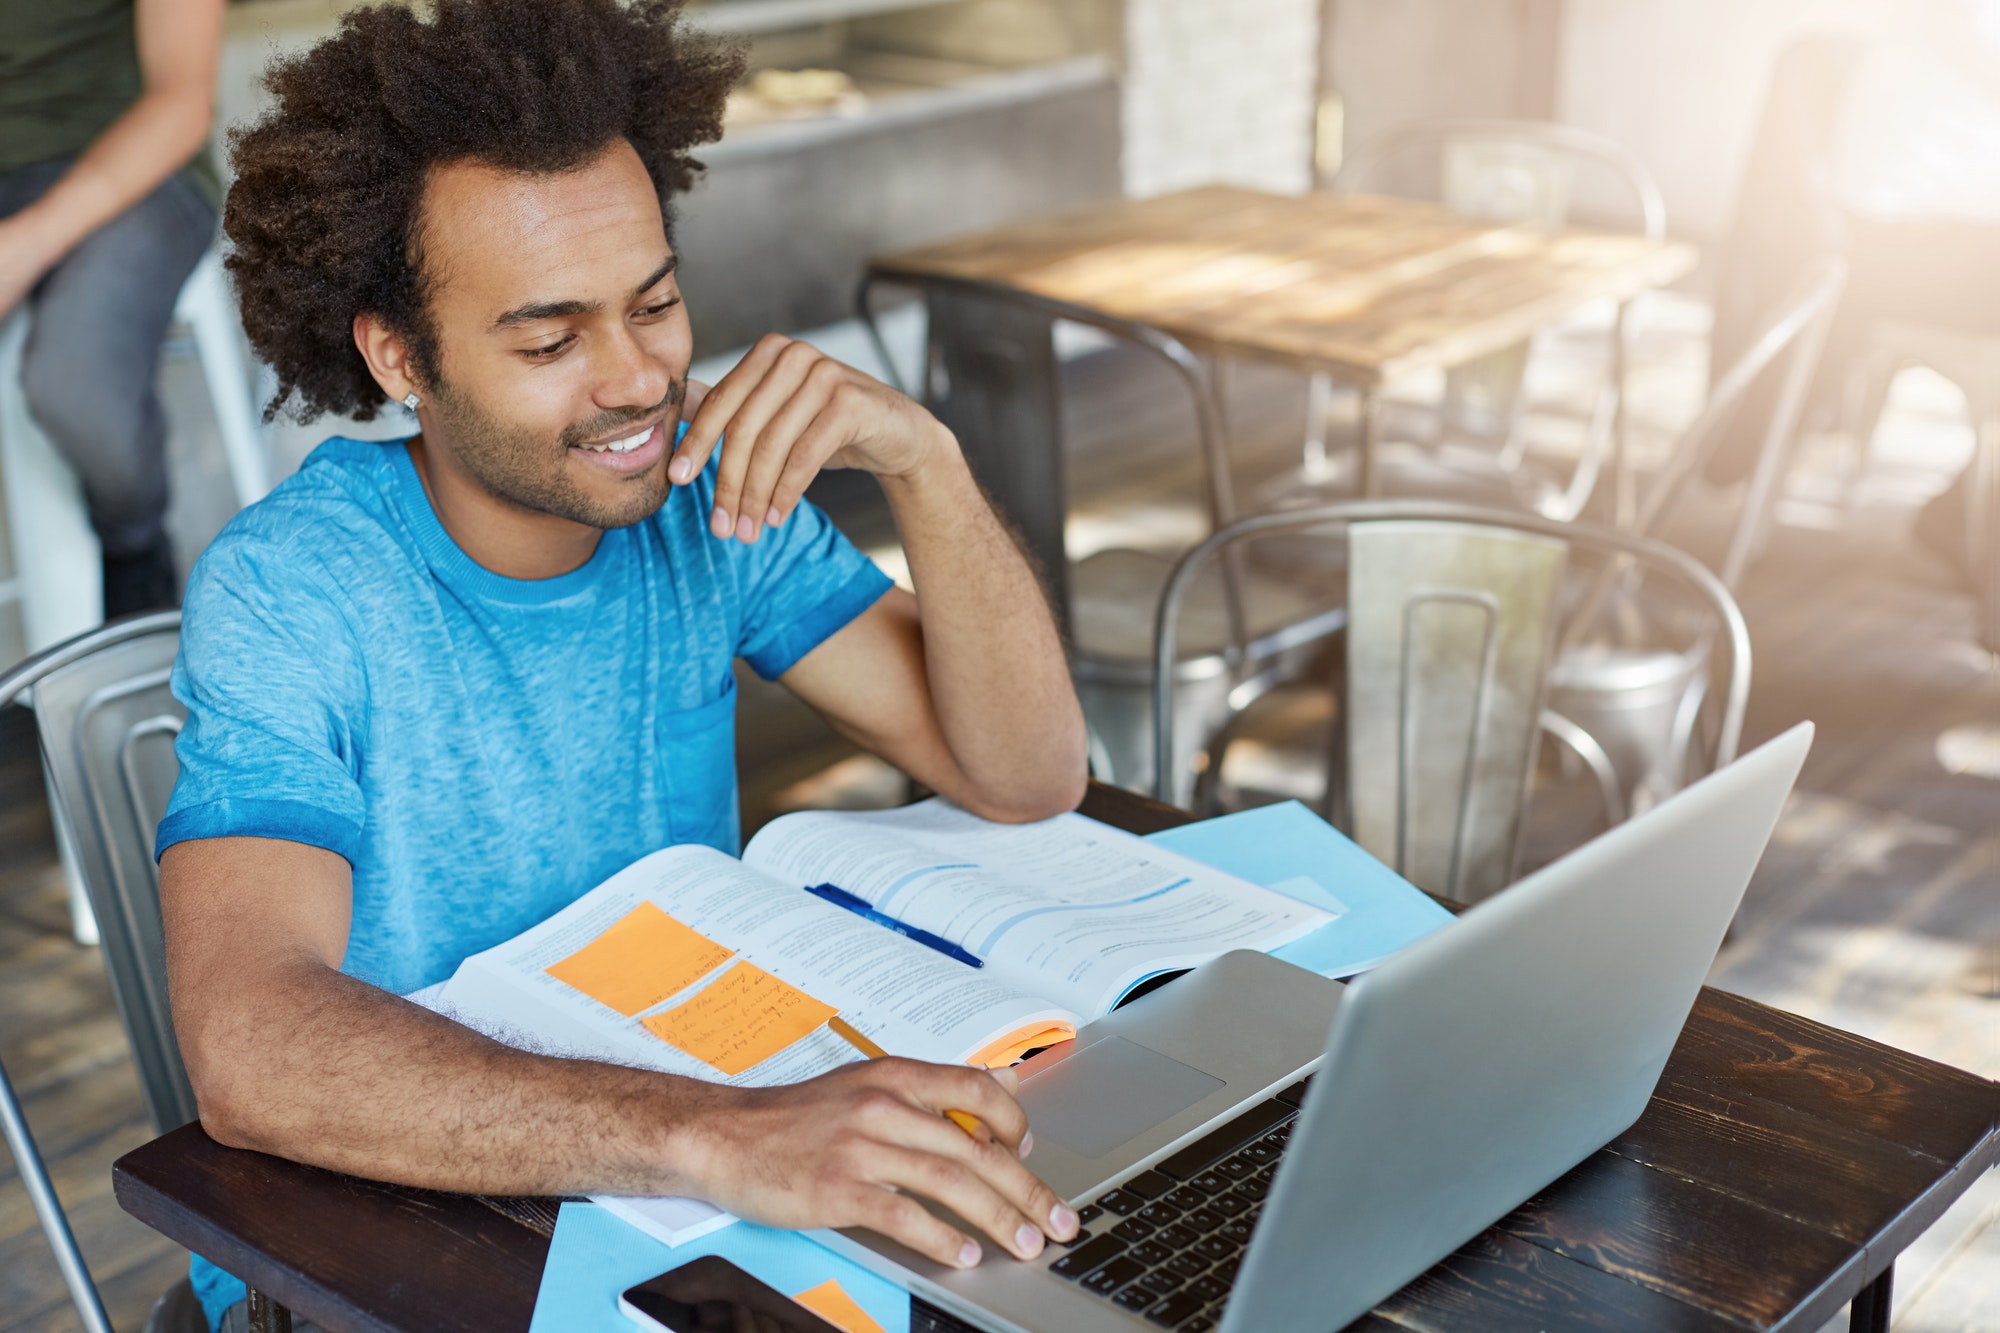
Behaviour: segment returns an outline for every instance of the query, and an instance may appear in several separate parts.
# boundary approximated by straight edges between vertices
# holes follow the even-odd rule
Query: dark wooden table
[[[1645,1116],[1609,1145],[1362,1319],[1351,1330],[1466,1329],[1480,1332],[1586,1330],[1816,1330],[1852,1299],[1855,1329],[1886,1330],[1895,1257],[2000,1157],[2000,1084],[1720,992],[1704,989]],[[129,1153],[114,1165],[115,1194],[127,1211],[335,1333],[494,1333],[528,1326],[549,1244],[547,1208],[383,1185],[218,1145],[191,1124]],[[1186,821],[1184,814],[1114,789],[1092,786],[1084,812],[1141,834]]]

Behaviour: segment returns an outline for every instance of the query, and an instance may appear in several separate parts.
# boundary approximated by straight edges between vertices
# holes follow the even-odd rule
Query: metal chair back
[[[1358,524],[1349,529],[1349,617],[1346,661],[1348,816],[1355,839],[1415,883],[1469,902],[1505,886],[1513,875],[1566,545],[1543,535],[1453,521],[1401,520]]]
[[[177,1047],[168,1000],[164,945],[153,839],[179,770],[173,747],[186,712],[168,691],[168,677],[179,642],[180,612],[166,611],[123,620],[62,643],[0,678],[0,705],[31,694],[45,763],[59,809],[55,813],[69,832],[100,933],[103,956],[122,1023],[131,1044],[149,1114],[162,1133],[198,1118],[197,1105]]]
[[[1570,220],[1575,170],[1581,164],[1594,164],[1618,179],[1633,197],[1644,234],[1653,240],[1666,237],[1665,197],[1644,162],[1617,141],[1572,126],[1549,122],[1493,118],[1436,118],[1404,125],[1360,146],[1346,157],[1331,184],[1335,190],[1358,193],[1367,182],[1382,180],[1392,165],[1429,150],[1438,156],[1434,176],[1421,185],[1404,176],[1395,182],[1392,193],[1430,194],[1455,211],[1486,220],[1561,225]]]
[[[1013,524],[1044,577],[1070,649],[1072,672],[1092,735],[1092,768],[1098,778],[1142,789],[1151,767],[1149,624],[1172,559],[1149,551],[1105,550],[1072,564],[1064,540],[1067,501],[1060,483],[1026,449],[973,449],[982,423],[1003,422],[1037,395],[1021,391],[1030,381],[1056,388],[1050,329],[1057,320],[1089,326],[1142,351],[1170,371],[1187,395],[1201,470],[1203,512],[1211,532],[1235,517],[1237,504],[1225,430],[1210,367],[1179,339],[1153,327],[1033,293],[964,280],[928,278],[923,283],[933,346],[919,397],[959,433],[975,473],[1000,512]],[[1206,723],[1225,718],[1277,682],[1343,623],[1344,612],[1324,595],[1251,572],[1231,553],[1196,594],[1195,639],[1177,667],[1185,718]],[[890,360],[872,315],[873,290],[892,281],[870,275],[858,287],[857,308],[887,365]],[[1148,617],[1142,624],[1129,624],[1135,606]],[[1030,363],[1020,359],[1024,345],[1037,349]],[[940,401],[934,370],[947,388]]]
[[[1686,633],[1658,598],[1644,599],[1632,590],[1629,561],[1608,563],[1591,582],[1566,630],[1549,699],[1548,729],[1589,763],[1603,790],[1607,814],[1614,821],[1646,808],[1686,784],[1685,767],[1710,670],[1711,635]],[[1847,277],[1844,261],[1832,260],[1808,273],[1730,368],[1717,380],[1704,410],[1674,445],[1633,515],[1632,530],[1644,535],[1659,531],[1689,496],[1689,483],[1704,470],[1748,396],[1783,366],[1749,484],[1717,567],[1720,585],[1732,592],[1759,549],[1790,463],[1804,399]],[[1721,763],[1733,756],[1734,740],[1721,755]]]
[[[1493,118],[1438,118],[1402,126],[1355,149],[1329,184],[1338,192],[1378,192],[1434,199],[1462,215],[1493,222],[1555,227],[1569,223],[1580,168],[1616,180],[1618,193],[1629,197],[1643,234],[1654,241],[1666,238],[1664,195],[1641,159],[1616,141],[1566,124]],[[1439,438],[1490,440],[1503,445],[1495,462],[1502,473],[1515,472],[1525,457],[1523,385],[1531,346],[1525,341],[1448,368],[1439,409]],[[1620,303],[1609,334],[1610,370],[1586,425],[1585,446],[1565,484],[1547,480],[1534,507],[1554,518],[1572,519],[1582,511],[1613,448],[1622,448],[1626,302]],[[1314,414],[1307,447],[1309,457],[1323,457],[1325,426]],[[1331,386],[1318,377],[1311,386],[1319,412],[1330,402]],[[1436,493],[1419,480],[1418,493]]]
[[[1847,263],[1833,258],[1807,274],[1763,326],[1762,331],[1732,366],[1717,379],[1700,415],[1683,433],[1640,504],[1633,528],[1644,535],[1657,531],[1687,496],[1687,488],[1726,439],[1726,429],[1748,391],[1782,360],[1786,361],[1775,410],[1771,413],[1739,519],[1718,572],[1732,590],[1761,542],[1766,522],[1790,463],[1798,424],[1823,342],[1849,275]]]
[[[1180,340],[1158,329],[1064,301],[997,285],[934,277],[922,281],[930,332],[922,385],[914,386],[915,396],[962,436],[968,463],[997,509],[1016,529],[1046,582],[1059,623],[1067,633],[1075,629],[1065,531],[1067,496],[1061,481],[1019,448],[979,448],[982,423],[1005,422],[1029,397],[1053,397],[1057,388],[1052,332],[1056,320],[1092,327],[1146,353],[1173,375],[1187,395],[1200,459],[1204,510],[1212,530],[1234,517],[1237,506],[1222,417],[1208,367]],[[856,293],[856,312],[893,377],[893,364],[874,314],[874,291],[898,282],[867,273]],[[1232,584],[1230,611],[1233,644],[1242,645],[1244,632],[1235,572],[1225,572]],[[1022,347],[1034,347],[1033,365],[1022,361]],[[1059,423],[1039,423],[1059,436]]]
[[[1162,599],[1155,634],[1155,795],[1169,800],[1184,783],[1170,756],[1176,755],[1173,662],[1185,595],[1208,561],[1265,537],[1345,544],[1350,571],[1344,686],[1338,712],[1347,738],[1327,752],[1329,790],[1345,779],[1346,798],[1332,811],[1366,849],[1428,890],[1472,902],[1511,882],[1518,862],[1538,732],[1547,730],[1577,750],[1597,777],[1614,818],[1623,811],[1610,796],[1611,765],[1589,735],[1544,709],[1545,694],[1565,655],[1591,649],[1601,605],[1575,596],[1577,580],[1563,578],[1578,554],[1628,569],[1627,577],[1663,575],[1707,616],[1688,659],[1705,672],[1713,666],[1715,641],[1728,643],[1729,676],[1720,696],[1711,762],[1720,767],[1736,754],[1749,685],[1750,641],[1740,610],[1715,575],[1684,552],[1643,537],[1521,514],[1428,501],[1354,501],[1250,518],[1227,526],[1189,552],[1176,567]],[[1220,768],[1222,754],[1207,753],[1208,769]]]

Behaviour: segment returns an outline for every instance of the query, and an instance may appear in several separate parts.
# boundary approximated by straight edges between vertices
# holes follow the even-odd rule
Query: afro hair
[[[433,0],[427,17],[396,3],[350,11],[336,34],[302,55],[274,63],[264,80],[276,103],[259,122],[230,136],[235,180],[226,203],[223,226],[234,248],[229,258],[251,347],[276,370],[279,387],[266,418],[288,405],[300,421],[331,411],[368,420],[385,401],[351,337],[354,316],[372,312],[405,338],[418,373],[434,378],[438,352],[427,315],[418,226],[427,174],[439,165],[468,159],[523,173],[558,173],[585,165],[621,136],[633,146],[652,177],[671,233],[674,196],[688,189],[700,168],[689,149],[721,137],[724,100],[744,67],[739,47],[688,31],[681,23],[682,0]]]

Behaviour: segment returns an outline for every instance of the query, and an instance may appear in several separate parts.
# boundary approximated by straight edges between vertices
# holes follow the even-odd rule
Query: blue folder
[[[676,1247],[665,1246],[592,1203],[563,1203],[539,1290],[529,1333],[636,1333],[637,1325],[620,1311],[618,1301],[623,1290],[707,1254],[718,1254],[788,1297],[833,1279],[888,1333],[909,1333],[911,1303],[906,1292],[798,1233],[775,1230],[741,1221]]]
[[[1336,919],[1306,937],[1273,951],[1274,956],[1327,976],[1345,977],[1365,970],[1453,919],[1449,912],[1297,801],[1286,801],[1151,834],[1148,840],[1244,879],[1338,914]]]

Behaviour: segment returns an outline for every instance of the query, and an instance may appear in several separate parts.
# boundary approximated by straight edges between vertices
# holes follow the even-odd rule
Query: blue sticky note
[[[1364,970],[1453,919],[1449,912],[1297,801],[1288,801],[1157,832],[1147,839],[1231,874],[1336,913],[1336,919],[1303,938],[1273,951],[1273,956],[1328,976],[1349,976]]]
[[[530,1333],[634,1333],[635,1324],[619,1310],[619,1295],[626,1289],[703,1255],[717,1254],[788,1297],[833,1279],[888,1333],[909,1333],[911,1300],[903,1290],[795,1232],[770,1229],[741,1221],[673,1248],[642,1233],[592,1203],[563,1203],[537,1297]]]

